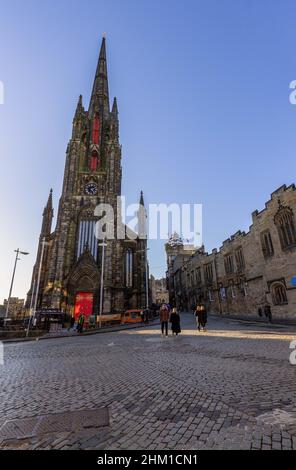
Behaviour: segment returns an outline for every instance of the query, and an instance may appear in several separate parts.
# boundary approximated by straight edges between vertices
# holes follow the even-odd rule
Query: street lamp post
[[[148,249],[146,247],[145,252],[145,268],[146,286],[146,307],[147,311],[149,307],[149,289],[148,272],[148,260],[147,251]]]
[[[26,252],[20,251],[19,247],[17,250],[14,250],[16,253],[15,261],[13,271],[11,283],[10,287],[9,294],[7,302],[7,306],[5,316],[5,322],[3,323],[6,323],[8,316],[9,312],[9,308],[11,297],[14,281],[17,263],[18,260],[20,260],[19,255],[20,254],[24,255],[28,255],[30,253]]]
[[[102,255],[101,270],[101,274],[100,293],[100,300],[99,319],[99,328],[101,328],[101,324],[103,309],[103,303],[104,283],[104,275],[105,255],[105,248],[107,245],[107,243],[105,243],[105,237],[100,245],[99,243],[99,246],[102,246]]]
[[[36,280],[34,277],[32,288],[30,304],[29,313],[28,327],[27,325],[26,337],[27,335],[28,337],[30,324],[31,321],[32,311],[34,296],[35,288],[36,284]]]

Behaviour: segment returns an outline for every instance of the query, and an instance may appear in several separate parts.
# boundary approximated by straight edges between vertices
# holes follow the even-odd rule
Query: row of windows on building
[[[187,275],[188,279],[188,286],[200,285],[202,282],[202,269],[203,268],[199,267],[194,270],[196,271],[191,271],[191,273]],[[244,270],[245,266],[244,258],[242,249],[241,247],[236,250],[234,254],[236,266],[236,272],[240,273]],[[206,264],[205,264],[203,270],[205,283],[209,285],[213,283],[214,278],[213,267],[213,263],[211,262]],[[224,257],[224,263],[225,271],[227,275],[235,273],[235,268],[234,264],[233,255],[229,254]]]
[[[249,292],[248,283],[246,282],[242,282],[236,286],[232,285],[225,287],[220,287],[218,293],[221,301],[232,300],[236,299],[240,294],[244,297],[248,296]],[[273,304],[276,305],[284,305],[288,304],[288,301],[286,288],[282,282],[277,282],[272,285],[270,290]],[[207,292],[209,301],[214,303],[215,299],[214,292],[211,288]]]
[[[230,286],[224,287],[221,286],[218,291],[218,294],[221,301],[225,301],[230,299],[234,299],[238,297],[238,295],[247,296],[248,294],[248,283],[246,282],[241,282],[239,285],[235,285],[231,284]],[[214,292],[211,288],[207,290],[208,299],[210,302],[214,302],[215,300]]]
[[[247,296],[248,294],[248,283],[243,281],[237,285],[231,284],[226,287],[220,287],[218,291],[219,292],[220,300],[234,299],[238,297],[238,295]],[[272,300],[274,305],[283,305],[288,303],[287,293],[286,288],[283,282],[275,282],[271,287],[270,292],[271,290]],[[205,274],[206,278],[212,277],[212,263],[205,266]],[[211,303],[215,300],[213,290],[209,288],[207,291],[208,298]],[[197,268],[196,272],[198,278],[200,282],[197,283],[197,285],[201,285],[201,268]],[[193,278],[191,278],[191,284],[187,287],[194,287]],[[194,276],[194,274],[191,275]]]
[[[293,211],[287,207],[283,207],[275,216],[274,221],[277,228],[282,249],[285,250],[296,246],[296,235]],[[245,261],[242,247],[238,247],[234,252],[224,256],[224,264],[225,274],[229,276],[235,273],[242,273],[245,268]],[[261,246],[264,258],[268,258],[274,256],[274,250],[273,243],[270,231],[268,229],[260,233]],[[202,278],[201,268],[200,267],[188,274],[188,284],[192,286],[201,284]],[[204,278],[206,283],[210,285],[213,281],[213,265],[212,262],[204,265]]]

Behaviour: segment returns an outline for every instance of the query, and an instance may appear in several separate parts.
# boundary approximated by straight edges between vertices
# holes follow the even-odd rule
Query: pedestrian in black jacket
[[[180,332],[181,334],[180,320],[180,316],[176,308],[173,308],[170,318],[172,333],[176,335],[177,336]]]
[[[195,315],[197,322],[199,332],[202,328],[203,331],[206,331],[207,315],[207,311],[205,306],[203,303],[199,303],[196,308]]]

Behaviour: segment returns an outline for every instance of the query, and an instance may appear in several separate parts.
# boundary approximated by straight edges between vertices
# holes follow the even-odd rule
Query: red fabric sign
[[[75,307],[74,313],[75,319],[75,321],[77,321],[80,315],[83,314],[85,318],[85,323],[88,323],[88,318],[93,312],[93,294],[88,292],[80,292],[76,294]]]

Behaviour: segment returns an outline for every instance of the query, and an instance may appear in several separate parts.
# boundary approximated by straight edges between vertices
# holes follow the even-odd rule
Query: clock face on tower
[[[85,185],[84,190],[85,194],[90,195],[96,195],[98,192],[98,188],[96,184],[94,183],[89,183]]]

